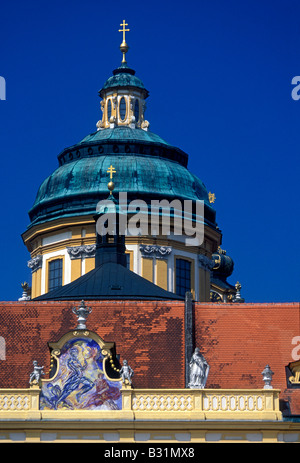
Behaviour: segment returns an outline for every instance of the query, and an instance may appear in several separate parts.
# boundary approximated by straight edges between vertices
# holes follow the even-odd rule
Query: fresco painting
[[[67,342],[62,348],[59,358],[59,369],[56,375],[52,379],[43,381],[40,399],[40,408],[45,410],[58,409],[117,410],[122,409],[121,386],[121,381],[112,381],[107,378],[103,369],[103,357],[100,346],[91,338],[80,339],[76,338]]]

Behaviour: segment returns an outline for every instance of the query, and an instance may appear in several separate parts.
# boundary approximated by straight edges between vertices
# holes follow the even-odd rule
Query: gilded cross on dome
[[[124,22],[119,25],[123,28],[118,30],[120,31],[118,32],[123,32],[123,41],[121,45],[120,44],[120,49],[123,54],[123,58],[122,63],[126,63],[126,61],[125,56],[129,48],[129,47],[126,42],[125,35],[125,33],[130,31],[130,29],[126,29],[126,26],[128,26],[128,22],[127,24],[125,20],[122,21]]]
[[[111,164],[107,171],[107,173],[111,174],[110,175],[110,179],[114,178],[113,177],[113,174],[117,172],[116,171],[115,169]]]
[[[130,29],[126,29],[126,26],[128,26],[128,23],[125,22],[125,20],[122,21],[124,22],[119,25],[123,28],[118,30],[120,31],[118,32],[123,32],[123,42],[125,42],[125,32],[130,31]]]
[[[112,191],[114,190],[114,182],[112,180],[114,172],[115,174],[116,172],[115,168],[111,165],[110,166],[107,171],[110,175],[110,182],[108,184],[108,188],[110,191],[110,195],[112,195]]]

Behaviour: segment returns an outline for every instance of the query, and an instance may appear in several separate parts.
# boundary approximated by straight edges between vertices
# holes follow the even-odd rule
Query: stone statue
[[[32,374],[31,372],[29,381],[30,385],[37,384],[39,384],[41,375],[44,375],[44,370],[43,372],[44,366],[40,367],[39,368],[38,363],[35,359],[33,362],[33,364],[34,368]]]
[[[190,381],[188,385],[191,388],[196,388],[203,389],[206,383],[209,371],[209,366],[203,355],[200,352],[199,348],[196,348],[192,356],[189,364],[190,370]]]
[[[131,379],[134,374],[134,372],[130,366],[128,364],[127,360],[125,360],[124,359],[123,364],[120,370],[120,374],[122,378],[123,383],[124,383],[128,382],[130,386],[132,384]]]

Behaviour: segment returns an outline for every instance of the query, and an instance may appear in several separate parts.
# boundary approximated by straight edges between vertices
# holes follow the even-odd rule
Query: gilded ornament
[[[110,175],[110,179],[114,178],[113,177],[113,174],[117,172],[116,171],[115,169],[111,164],[107,171],[107,173],[111,174]]]
[[[110,181],[107,186],[110,191],[110,195],[112,195],[112,191],[114,190],[115,185],[113,181],[112,180],[114,172],[115,174],[116,172],[115,168],[111,165],[110,166],[107,171],[110,175]]]
[[[210,203],[214,203],[216,199],[216,197],[214,193],[209,192],[208,194],[209,200]]]
[[[295,374],[295,376],[291,376],[289,377],[289,381],[293,384],[300,384],[300,371],[297,371]]]
[[[120,46],[120,49],[123,55],[122,63],[126,64],[126,60],[125,56],[129,49],[129,47],[126,41],[125,33],[130,31],[131,30],[126,28],[127,25],[129,24],[125,22],[125,20],[122,21],[124,22],[119,25],[123,28],[118,31],[123,33],[123,40]]]
[[[109,191],[110,189],[111,195],[113,190],[114,190],[115,186],[114,182],[110,181],[107,186],[108,186]]]

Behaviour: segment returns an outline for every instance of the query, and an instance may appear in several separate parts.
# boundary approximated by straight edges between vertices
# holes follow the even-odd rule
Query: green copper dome
[[[99,142],[103,141],[118,142],[124,140],[131,142],[139,142],[154,143],[163,145],[170,146],[168,143],[159,136],[149,131],[145,131],[138,128],[134,129],[125,126],[121,126],[111,129],[99,130],[85,137],[79,144]]]
[[[209,204],[208,194],[203,182],[187,170],[187,155],[183,151],[168,144],[157,135],[138,129],[131,129],[127,127],[117,127],[96,132],[86,137],[79,143],[63,151],[58,157],[60,165],[42,184],[39,189],[33,206],[29,213],[32,225],[64,217],[94,214],[99,200],[107,198],[108,192],[107,185],[109,178],[107,171],[110,165],[114,166],[116,173],[114,177],[115,186],[114,195],[120,192],[127,192],[129,202],[134,199],[142,199],[149,203],[151,199],[166,199],[170,200],[177,199],[204,200],[206,207],[206,219],[213,225],[215,221],[215,213]]]
[[[144,100],[149,95],[141,80],[136,77],[134,71],[124,63],[114,71],[112,76],[106,81],[99,93],[103,99],[101,106],[103,119],[97,123],[98,130],[88,135],[78,143],[63,150],[58,156],[59,166],[40,186],[33,206],[29,212],[30,222],[29,228],[38,224],[67,217],[79,217],[85,215],[94,215],[99,201],[107,198],[109,177],[107,170],[112,165],[116,171],[113,180],[115,184],[114,195],[126,191],[128,202],[139,199],[151,204],[151,200],[203,200],[205,204],[205,222],[216,228],[215,213],[209,202],[207,190],[201,180],[187,170],[188,156],[185,152],[169,144],[159,136],[149,131],[149,123],[144,118]],[[126,118],[120,118],[120,103],[126,103]],[[114,116],[108,115],[108,102],[114,110]],[[136,116],[132,113],[134,105],[138,105],[139,112]],[[110,90],[114,91],[112,96]]]
[[[149,94],[149,93],[144,86],[143,82],[139,78],[135,76],[135,71],[128,67],[126,63],[123,63],[121,66],[113,71],[113,76],[107,79],[99,93],[102,98],[104,89],[105,90],[125,87],[128,88],[132,88],[136,87],[143,90],[145,99]]]

